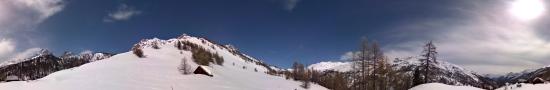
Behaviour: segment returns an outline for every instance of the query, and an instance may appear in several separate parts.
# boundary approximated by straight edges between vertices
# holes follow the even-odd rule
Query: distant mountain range
[[[496,77],[493,77],[493,79],[497,82],[499,86],[502,86],[506,84],[507,83],[511,84],[520,82],[521,83],[534,83],[535,79],[539,78],[547,81],[550,80],[550,66],[546,66],[541,68],[535,69],[526,70],[521,72],[513,73],[509,73],[505,75]]]
[[[513,73],[505,74],[507,75],[488,77],[490,76],[484,76],[463,68],[457,65],[440,60],[438,62],[433,64],[437,67],[431,70],[435,71],[435,78],[433,80],[438,83],[442,83],[450,85],[461,85],[472,86],[482,88],[495,88],[503,86],[507,83],[513,84],[514,83],[533,83],[533,79],[534,80],[538,78],[545,80],[550,80],[550,66],[543,67],[538,69],[526,70],[521,72]],[[348,61],[329,61],[325,62],[321,62],[309,65],[308,68],[321,71],[327,71],[350,72],[352,69],[352,62]],[[402,73],[409,74],[411,77],[415,68],[420,66],[419,58],[415,57],[410,57],[406,58],[400,58],[392,60],[393,69],[398,71]]]
[[[55,56],[49,51],[45,49],[40,49],[42,50],[36,51],[34,56],[27,58],[14,60],[5,62],[0,65],[0,81],[5,81],[8,76],[16,76],[20,80],[35,80],[46,76],[50,74],[61,70],[68,69],[82,65],[91,62],[111,57],[116,54],[108,53],[95,53],[89,52],[75,55],[69,52],[67,52],[62,56],[59,57]]]
[[[431,65],[435,66],[429,70],[435,73],[431,77],[431,81],[436,82],[452,85],[465,85],[478,87],[489,88],[494,88],[498,85],[491,79],[483,76],[454,64],[446,62],[442,60],[439,60],[438,63],[434,63]],[[401,58],[390,60],[393,70],[398,72],[402,74],[407,74],[408,78],[412,78],[415,68],[420,67],[421,63],[418,60],[421,58],[413,57],[409,57],[407,58]],[[347,61],[341,61],[339,62],[322,62],[310,65],[308,68],[323,71],[330,71],[349,72],[353,69],[351,67],[353,62]]]

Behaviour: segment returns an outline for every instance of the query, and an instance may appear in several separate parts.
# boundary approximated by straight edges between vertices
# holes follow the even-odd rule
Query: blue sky
[[[20,2],[14,1],[4,1],[0,2],[5,7],[0,7],[0,12],[9,12],[13,14],[0,15],[0,22],[5,23],[19,22],[23,24],[0,24],[3,28],[0,32],[0,58],[10,58],[35,48],[46,48],[59,54],[65,51],[80,52],[86,50],[112,52],[120,53],[128,51],[132,45],[142,39],[157,37],[163,39],[173,38],[185,33],[193,36],[204,37],[221,43],[234,45],[243,52],[277,66],[287,67],[295,60],[308,64],[327,60],[337,61],[346,53],[357,49],[359,41],[363,38],[379,41],[387,55],[394,57],[418,56],[422,43],[433,39],[440,48],[440,57],[447,61],[464,66],[477,72],[501,74],[506,71],[496,71],[492,68],[519,71],[529,68],[535,68],[550,64],[550,46],[547,28],[548,19],[546,15],[538,16],[536,20],[525,21],[516,19],[507,14],[509,3],[515,0],[493,0],[489,1],[475,0],[400,0],[388,2],[387,0],[20,0]],[[17,3],[31,3],[21,5]]]
[[[63,10],[38,27],[49,31],[51,47],[55,51],[90,49],[96,51],[126,52],[132,44],[144,38],[151,38],[156,37],[165,39],[175,37],[183,33],[187,33],[191,35],[208,38],[224,44],[233,44],[246,53],[279,66],[288,66],[291,61],[298,60],[305,63],[313,63],[322,60],[338,60],[343,53],[353,50],[357,47],[357,43],[363,36],[374,37],[379,33],[383,34],[384,30],[377,30],[399,21],[400,18],[415,17],[421,17],[412,15],[404,16],[392,13],[412,10],[404,10],[384,11],[371,8],[381,7],[376,4],[387,4],[383,2],[343,1],[322,0],[318,1],[299,1],[291,11],[284,1],[254,0],[235,0],[231,1],[219,0],[161,0],[155,1],[145,0],[123,1],[101,0],[77,0],[68,2]],[[108,22],[103,20],[109,12],[117,9],[123,4],[141,12],[127,20]],[[396,9],[405,7],[397,7]]]

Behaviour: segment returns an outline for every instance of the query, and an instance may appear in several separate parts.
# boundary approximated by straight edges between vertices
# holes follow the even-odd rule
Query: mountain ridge
[[[0,83],[0,87],[12,90],[42,89],[63,90],[72,90],[76,89],[83,90],[97,90],[97,87],[102,87],[103,90],[137,90],[135,89],[146,90],[168,90],[172,89],[177,90],[251,90],[268,89],[291,90],[300,90],[305,89],[300,86],[301,82],[285,79],[284,77],[267,74],[271,71],[272,66],[245,54],[241,53],[235,48],[229,48],[209,41],[205,39],[186,35],[183,35],[179,37],[165,40],[157,39],[144,39],[134,45],[139,47],[145,57],[139,57],[131,51],[117,54],[109,58],[89,63],[70,69],[59,71],[42,78],[33,81],[25,82],[14,82]],[[199,74],[183,74],[180,67],[184,66],[195,67],[200,66],[195,61],[193,49],[199,49],[202,48],[207,52],[220,56],[224,60],[219,64],[210,64],[204,66],[212,72],[212,76],[208,76]],[[178,49],[177,42],[188,42],[193,44],[182,44],[187,45],[197,44],[197,47],[183,46],[187,49]],[[326,88],[312,83],[309,89],[320,90],[326,90]],[[27,85],[32,85],[32,87],[23,87]],[[211,63],[220,63],[215,60]],[[186,64],[182,63],[189,62]]]
[[[436,72],[433,76],[432,81],[434,82],[438,82],[451,85],[463,85],[474,86],[482,88],[486,88],[488,89],[497,87],[495,82],[488,78],[454,64],[447,62],[443,60],[438,60],[438,63],[434,63],[431,65],[436,66],[429,70]],[[408,74],[408,76],[413,76],[414,68],[418,67],[422,64],[418,61],[419,57],[408,57],[404,58],[398,58],[387,61],[391,63],[393,70],[399,73]],[[351,71],[351,66],[353,62],[351,61],[329,61],[327,62],[321,62],[309,65],[308,68],[317,70],[321,71],[335,71],[342,72],[346,73]]]
[[[19,80],[35,80],[46,76],[52,73],[63,70],[68,69],[82,65],[87,63],[96,61],[108,58],[114,55],[110,53],[96,53],[88,52],[75,55],[67,51],[64,55],[58,57],[52,54],[48,49],[42,49],[36,52],[36,54],[27,58],[20,59],[16,59],[2,63],[0,66],[0,81],[6,80],[8,76],[17,76]]]

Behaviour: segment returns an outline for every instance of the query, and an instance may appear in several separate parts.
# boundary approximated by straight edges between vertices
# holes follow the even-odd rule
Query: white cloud
[[[362,53],[358,51],[354,52],[350,51],[351,52],[347,52],[343,54],[340,58],[340,60],[346,61],[351,60],[355,57],[356,58],[360,56],[361,54]]]
[[[11,53],[15,50],[15,46],[14,43],[10,40],[4,39],[0,39],[0,58],[5,57],[6,57],[6,55]]]
[[[13,57],[20,51],[26,50],[25,47],[35,47],[31,45],[37,45],[37,41],[44,41],[44,38],[32,38],[28,36],[37,36],[30,32],[36,32],[36,26],[53,15],[59,12],[63,9],[65,4],[63,0],[0,0],[0,54],[0,61]]]
[[[512,71],[520,71],[525,69],[542,67],[550,64],[549,58],[550,52],[550,41],[546,40],[541,36],[537,35],[538,30],[535,29],[536,21],[530,22],[525,22],[514,19],[508,14],[503,6],[506,6],[504,2],[491,3],[493,4],[485,3],[469,8],[456,9],[465,15],[463,18],[457,18],[453,19],[443,18],[423,20],[409,23],[396,28],[407,34],[400,35],[399,38],[421,38],[419,39],[398,43],[385,47],[387,54],[391,56],[400,57],[411,55],[419,55],[422,44],[429,40],[434,40],[439,52],[441,59],[446,61],[465,66],[481,73],[501,74]]]
[[[347,52],[340,57],[340,60],[349,60],[353,58],[353,54],[355,54],[351,51],[349,52]]]
[[[129,6],[125,4],[121,4],[117,9],[117,10],[108,14],[108,17],[104,18],[103,21],[106,22],[112,22],[117,21],[128,20],[136,15],[138,15],[142,13],[142,11],[137,10],[132,7]]]
[[[26,9],[27,10],[32,10],[32,13],[36,13],[38,18],[39,19],[35,21],[38,22],[40,22],[58,12],[61,11],[64,6],[62,0],[10,0],[15,2],[12,2],[19,7],[16,8]]]
[[[0,3],[0,27],[4,27],[2,28],[6,30],[14,29],[18,29],[21,27],[32,27],[37,24],[40,23],[49,17],[58,12],[61,11],[64,6],[64,4],[62,0],[1,0]]]

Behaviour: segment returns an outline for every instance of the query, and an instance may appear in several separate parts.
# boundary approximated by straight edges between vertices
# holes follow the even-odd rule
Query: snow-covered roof
[[[203,69],[204,71],[210,75],[213,75],[213,73],[205,66],[200,65],[199,67]]]

